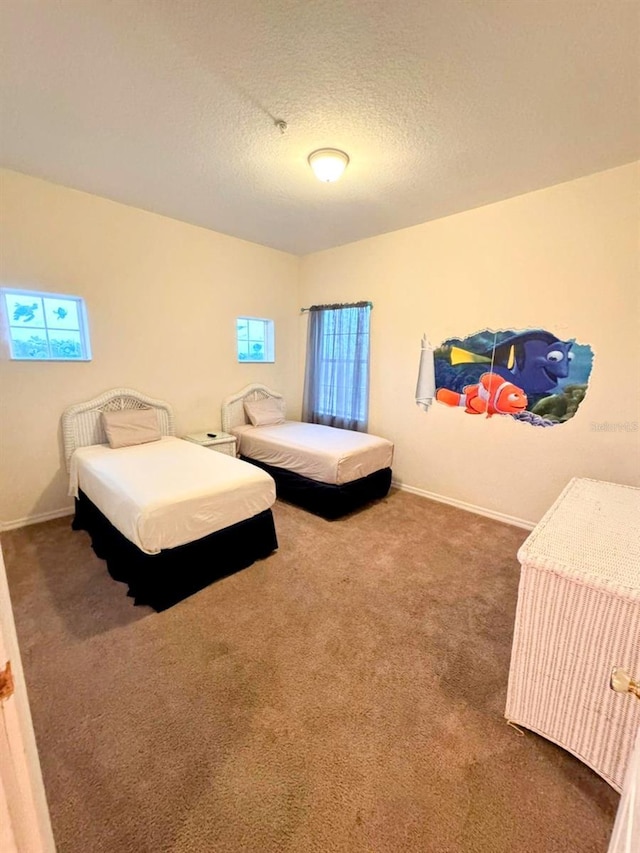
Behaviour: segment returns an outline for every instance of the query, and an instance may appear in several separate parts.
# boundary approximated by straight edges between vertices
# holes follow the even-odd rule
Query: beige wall
[[[454,216],[305,257],[301,265],[301,304],[369,299],[373,301],[370,430],[392,439],[396,445],[394,476],[401,484],[529,522],[537,520],[573,475],[640,485],[639,433],[593,431],[595,422],[635,423],[639,421],[640,328],[638,250],[639,171],[636,163]],[[535,428],[504,417],[481,418],[435,403],[426,414],[414,402],[421,338],[424,332],[433,344],[482,329],[542,327],[560,336],[590,344],[596,353],[589,391],[575,419],[552,429]]]
[[[79,295],[86,299],[94,360],[88,363],[30,363],[9,361],[6,333],[2,333],[0,368],[2,415],[0,442],[1,479],[0,519],[6,523],[70,506],[61,456],[60,415],[64,407],[117,386],[131,387],[173,403],[180,433],[219,426],[221,399],[252,381],[263,382],[281,391],[299,410],[298,351],[298,258],[283,253],[6,170],[0,174],[2,247],[0,285]],[[268,317],[275,321],[276,363],[261,365],[238,364],[235,358],[235,317],[243,314]]]
[[[395,477],[403,486],[520,520],[536,522],[572,475],[640,484],[639,432],[594,431],[592,423],[637,423],[640,419],[638,204],[640,173],[637,163],[429,223],[298,259],[292,256],[12,172],[1,172],[2,240],[1,284],[84,296],[89,312],[94,361],[84,364],[9,362],[7,342],[3,339],[0,378],[2,393],[0,518],[5,524],[69,507],[61,457],[60,414],[65,406],[122,384],[171,401],[177,412],[179,433],[219,425],[220,399],[251,381],[261,381],[285,393],[291,414],[299,414],[306,326],[298,307],[320,302],[372,299],[372,368],[370,429],[396,442]],[[590,389],[577,417],[561,427],[543,430],[498,417],[482,420],[435,403],[426,414],[414,402],[421,338],[425,332],[432,343],[486,329],[535,327],[591,344],[596,354]],[[234,319],[244,313],[276,320],[276,364],[240,365],[234,359]]]

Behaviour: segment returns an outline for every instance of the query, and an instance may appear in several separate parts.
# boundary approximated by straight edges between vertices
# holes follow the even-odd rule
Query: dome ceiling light
[[[342,175],[349,161],[348,155],[344,152],[336,149],[324,148],[312,152],[308,157],[308,161],[314,173],[318,179],[323,182],[333,182],[338,180]]]

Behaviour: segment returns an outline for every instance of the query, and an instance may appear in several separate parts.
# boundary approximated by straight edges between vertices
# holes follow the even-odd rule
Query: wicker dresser
[[[613,692],[609,687],[612,668],[618,666],[640,678],[640,489],[600,481],[573,478],[518,551],[521,571],[505,712],[506,719],[535,731],[570,751],[620,791],[635,735],[640,725],[640,703],[632,696]]]

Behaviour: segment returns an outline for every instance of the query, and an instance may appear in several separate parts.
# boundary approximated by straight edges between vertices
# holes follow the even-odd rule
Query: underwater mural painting
[[[467,414],[475,414],[508,416],[535,426],[550,427],[564,423],[574,417],[586,394],[593,361],[593,351],[589,345],[577,343],[574,339],[562,340],[544,329],[510,330],[495,331],[486,329],[464,338],[450,338],[433,348],[423,336],[415,402],[426,411],[434,400],[448,406],[462,408]]]

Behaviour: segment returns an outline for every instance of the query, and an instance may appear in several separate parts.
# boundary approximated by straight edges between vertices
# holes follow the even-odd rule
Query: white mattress
[[[122,534],[146,553],[152,554],[193,541],[255,515],[271,507],[275,500],[275,482],[263,470],[235,458],[174,437],[166,437],[158,441],[114,450],[104,444],[78,448],[71,457],[70,494],[77,496],[79,489],[91,500]]]
[[[368,434],[321,425],[291,421],[282,424],[257,427],[246,425],[236,427],[231,430],[238,440],[239,451],[241,455],[272,466],[285,469],[319,482],[340,485],[351,482],[392,465],[394,445],[386,439]]]

